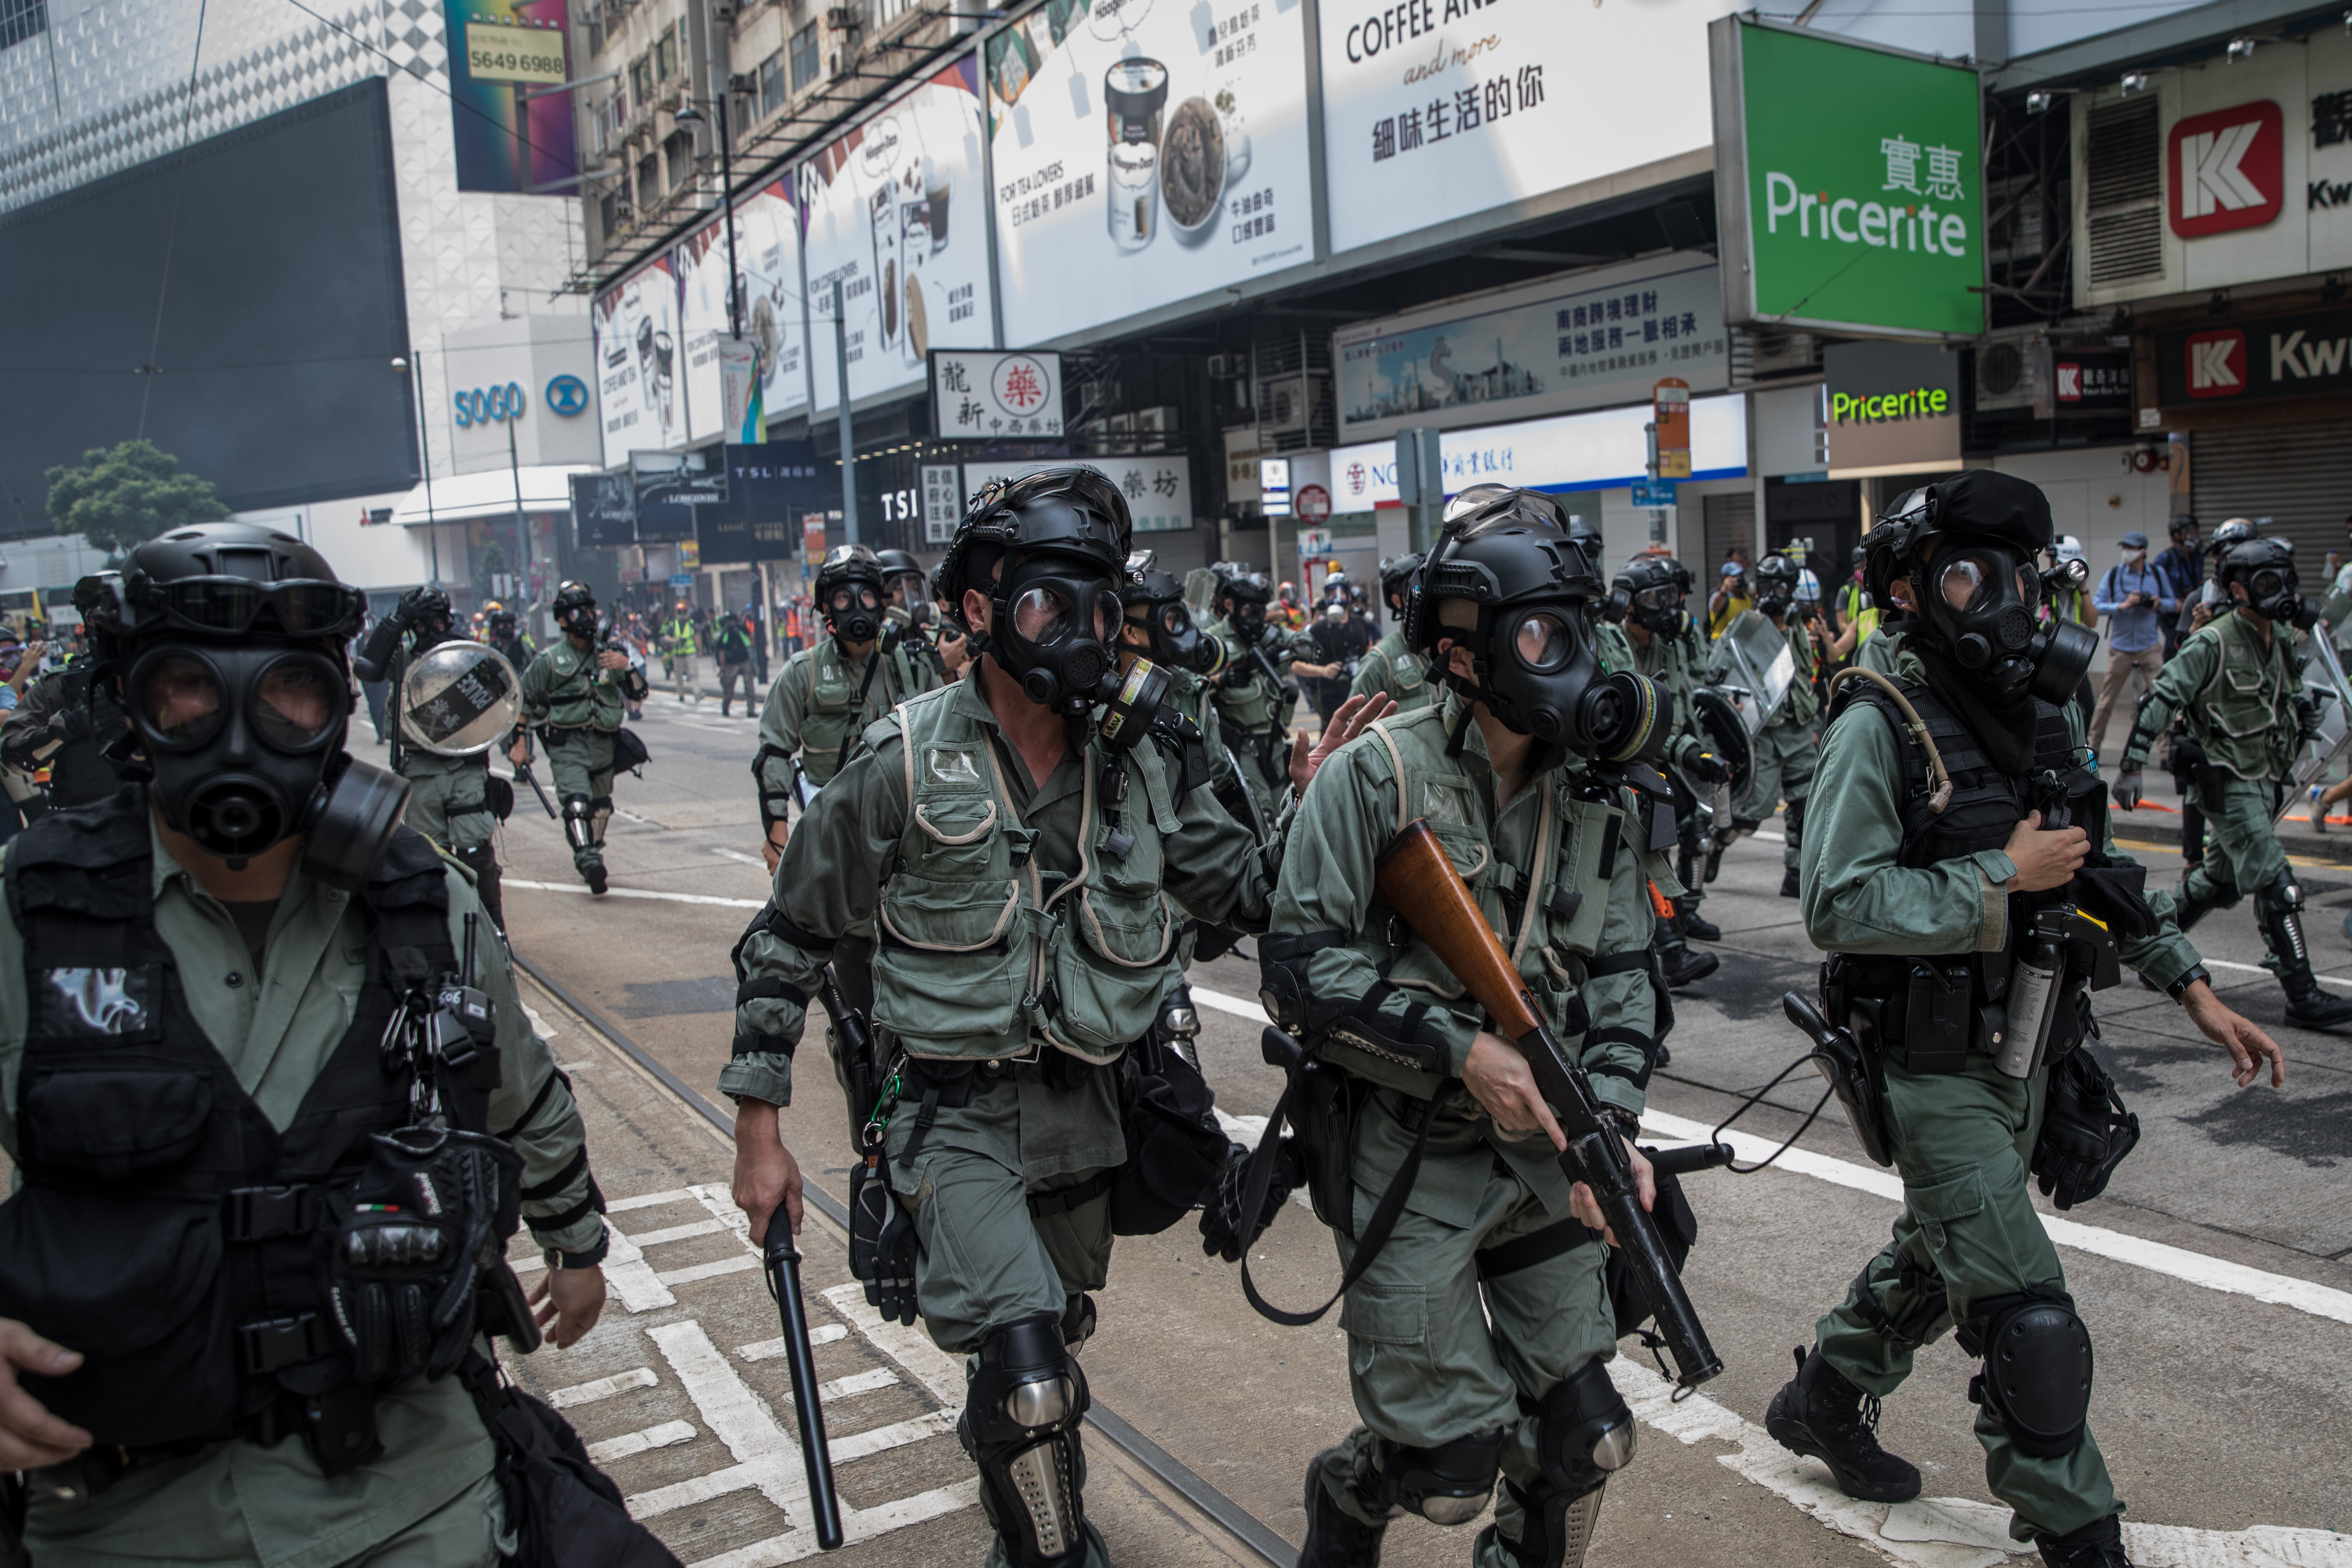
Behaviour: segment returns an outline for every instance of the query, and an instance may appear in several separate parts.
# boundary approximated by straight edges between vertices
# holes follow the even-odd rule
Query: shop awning
[[[505,468],[434,479],[430,487],[429,519],[443,523],[513,516],[517,507],[516,496],[519,479],[522,510],[530,512],[569,510],[571,505],[570,477],[597,471],[589,465],[525,466],[517,471]],[[428,521],[428,488],[421,482],[394,508],[392,522],[404,526],[423,525]]]

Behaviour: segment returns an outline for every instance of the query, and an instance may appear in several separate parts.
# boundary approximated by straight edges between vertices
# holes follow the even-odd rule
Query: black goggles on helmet
[[[274,618],[280,631],[294,637],[347,637],[356,632],[365,614],[366,597],[357,589],[331,580],[292,580],[267,583],[232,576],[199,576],[161,582],[142,578],[125,583],[123,594],[131,627],[151,630],[151,619],[177,629],[217,636],[241,636],[250,631],[266,615]]]

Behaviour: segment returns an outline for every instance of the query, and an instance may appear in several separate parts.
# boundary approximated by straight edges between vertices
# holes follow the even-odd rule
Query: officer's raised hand
[[[84,1358],[78,1352],[47,1341],[17,1320],[0,1318],[0,1471],[30,1470],[61,1463],[91,1445],[90,1434],[53,1415],[16,1382],[19,1369],[45,1376],[62,1376],[78,1369]]]
[[[2008,891],[2036,892],[2063,887],[2081,867],[2090,848],[2086,831],[2078,827],[2052,830],[2042,830],[2042,814],[2035,810],[2017,824],[2003,849],[2019,869],[2008,883]]]
[[[1331,721],[1310,747],[1310,739],[1304,731],[1294,737],[1287,775],[1301,796],[1322,763],[1333,753],[1368,729],[1370,725],[1395,710],[1396,703],[1387,693],[1349,696],[1335,711]]]
[[[775,1104],[746,1097],[739,1101],[735,1131],[736,1155],[731,1194],[750,1220],[749,1237],[755,1246],[763,1244],[769,1224],[781,1205],[792,1233],[800,1233],[803,1223],[803,1179],[796,1160],[782,1143]]]

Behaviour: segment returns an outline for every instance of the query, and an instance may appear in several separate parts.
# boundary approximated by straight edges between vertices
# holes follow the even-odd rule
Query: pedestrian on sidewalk
[[[2126,680],[2134,682],[2136,699],[2151,689],[2164,663],[2158,618],[2178,612],[2179,601],[2161,576],[2147,564],[2147,538],[2144,532],[2133,530],[2118,541],[2123,557],[2102,577],[2093,597],[2096,611],[2108,617],[2109,660],[2101,682],[2087,742],[2095,752],[2101,747],[2117,697]]]

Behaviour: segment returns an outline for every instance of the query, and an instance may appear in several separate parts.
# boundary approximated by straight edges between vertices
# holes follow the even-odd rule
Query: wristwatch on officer
[[[566,1252],[551,1248],[545,1249],[543,1256],[548,1268],[577,1270],[599,1267],[605,1259],[610,1249],[611,1235],[609,1225],[603,1225],[597,1242],[584,1250]]]
[[[2194,964],[2164,988],[2176,1003],[2184,1003],[2186,991],[2193,984],[2201,981],[2210,983],[2210,972],[2200,962]]]

